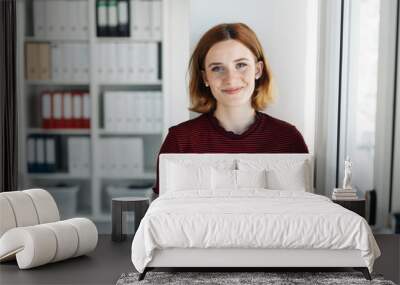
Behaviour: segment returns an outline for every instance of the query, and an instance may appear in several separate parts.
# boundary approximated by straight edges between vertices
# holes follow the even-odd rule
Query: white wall
[[[315,92],[315,86],[317,39],[317,1],[311,0],[221,0],[191,0],[190,11],[190,46],[192,50],[203,33],[216,24],[227,22],[243,22],[250,26],[256,33],[260,40],[275,77],[278,89],[278,98],[275,104],[267,109],[266,113],[294,124],[302,133],[311,152],[314,152]]]

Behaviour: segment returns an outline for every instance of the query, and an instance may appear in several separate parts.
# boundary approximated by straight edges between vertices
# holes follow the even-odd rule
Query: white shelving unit
[[[117,183],[153,182],[156,177],[156,159],[159,148],[170,126],[182,121],[189,119],[189,112],[187,108],[186,81],[185,77],[189,55],[189,4],[184,0],[162,0],[162,26],[163,34],[161,42],[162,63],[161,80],[146,82],[108,82],[100,81],[96,73],[98,61],[95,50],[99,43],[124,43],[147,42],[142,40],[136,41],[131,38],[118,38],[114,37],[100,38],[96,37],[96,0],[87,0],[88,6],[89,35],[87,39],[48,39],[44,37],[36,37],[33,33],[33,0],[17,0],[17,65],[19,120],[19,167],[20,189],[51,186],[60,183],[78,183],[81,187],[78,196],[78,215],[88,217],[101,224],[111,222],[111,216],[104,205],[110,203],[104,190],[107,183]],[[155,133],[151,131],[147,133],[123,132],[105,130],[101,124],[101,97],[103,92],[109,90],[154,90],[162,92],[163,118],[163,125],[162,132]],[[91,171],[88,177],[73,176],[68,173],[27,173],[27,149],[26,145],[27,137],[33,134],[48,134],[62,137],[77,136],[84,136],[90,138],[90,157]],[[26,42],[71,43],[87,43],[89,48],[89,81],[31,80],[25,80],[25,60],[24,47]],[[42,129],[39,124],[39,114],[36,107],[32,107],[29,98],[39,100],[40,94],[43,90],[77,90],[88,90],[90,97],[91,107],[90,129]],[[143,155],[144,167],[144,174],[125,177],[101,177],[99,166],[100,151],[99,146],[101,140],[105,137],[128,137],[139,137],[143,139],[144,151]],[[180,107],[185,104],[185,108],[176,109],[173,102],[179,102]]]

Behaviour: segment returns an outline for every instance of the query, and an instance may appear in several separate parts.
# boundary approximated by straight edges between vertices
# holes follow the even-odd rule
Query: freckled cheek
[[[214,78],[213,80],[208,83],[210,83],[210,87],[213,89],[218,89],[222,87],[223,85],[223,80],[218,78]]]

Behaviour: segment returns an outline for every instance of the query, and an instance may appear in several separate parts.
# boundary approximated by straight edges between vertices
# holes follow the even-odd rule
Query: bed
[[[149,270],[161,267],[232,267],[236,268],[273,267],[350,267],[362,271],[366,279],[370,279],[374,261],[379,256],[380,252],[369,226],[365,219],[333,202],[327,197],[313,193],[313,157],[309,154],[161,154],[159,168],[160,196],[151,204],[134,237],[132,244],[132,261],[135,267],[140,273],[139,280],[143,279]]]

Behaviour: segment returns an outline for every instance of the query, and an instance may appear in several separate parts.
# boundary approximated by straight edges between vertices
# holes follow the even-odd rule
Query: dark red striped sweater
[[[301,134],[293,125],[260,112],[256,112],[256,118],[253,124],[243,133],[239,135],[226,130],[220,125],[218,120],[210,113],[203,114],[196,118],[169,128],[169,132],[162,145],[159,153],[308,153],[308,149]],[[157,162],[157,179],[152,191],[159,193],[158,184],[158,159]]]

